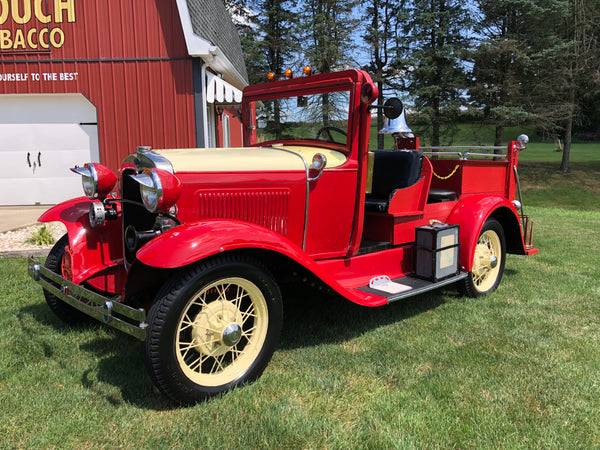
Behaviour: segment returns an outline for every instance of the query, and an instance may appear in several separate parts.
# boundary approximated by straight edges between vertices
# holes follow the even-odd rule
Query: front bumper
[[[141,340],[145,340],[147,326],[145,309],[135,309],[109,298],[105,297],[69,281],[45,267],[34,259],[30,257],[28,261],[28,272],[34,281],[41,285],[43,289],[54,295],[73,307],[87,315],[110,326],[135,337]]]

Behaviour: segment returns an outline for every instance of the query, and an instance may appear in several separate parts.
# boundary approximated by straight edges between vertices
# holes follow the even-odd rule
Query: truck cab
[[[508,144],[503,155],[454,149],[419,148],[419,140],[405,127],[392,124],[405,116],[399,99],[375,106],[378,91],[365,71],[349,70],[264,83],[245,88],[242,108],[244,147],[221,149],[154,149],[142,146],[124,160],[117,174],[97,162],[71,169],[81,176],[86,197],[69,200],[50,209],[39,218],[42,222],[60,220],[68,231],[53,249],[44,265],[30,258],[29,271],[34,280],[42,285],[48,306],[68,324],[92,317],[145,341],[145,357],[150,376],[162,393],[182,404],[191,404],[259,377],[275,349],[282,325],[281,283],[293,274],[314,278],[348,300],[366,306],[380,306],[452,283],[464,294],[475,297],[493,292],[500,283],[507,253],[529,255],[538,252],[532,245],[532,222],[523,214],[518,183],[518,153],[525,147],[525,136]],[[394,149],[369,151],[372,109],[383,108],[389,120],[386,130],[394,136]]]

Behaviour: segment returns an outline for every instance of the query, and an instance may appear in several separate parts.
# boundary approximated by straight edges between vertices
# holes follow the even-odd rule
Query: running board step
[[[380,287],[380,289],[373,288],[368,285],[356,288],[356,289],[364,292],[382,297],[386,297],[389,303],[406,298],[421,294],[441,287],[447,285],[452,284],[464,279],[468,276],[468,272],[461,272],[457,275],[440,281],[433,282],[411,276],[402,277],[391,280],[392,286],[381,285],[376,287]],[[393,292],[388,292],[387,287],[389,287]]]

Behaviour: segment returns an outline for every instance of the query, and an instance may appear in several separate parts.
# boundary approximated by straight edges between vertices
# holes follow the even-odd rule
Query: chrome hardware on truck
[[[73,307],[94,318],[106,324],[141,340],[145,340],[147,327],[145,310],[132,308],[107,298],[69,281],[48,269],[38,262],[30,257],[28,261],[28,271],[31,278],[46,290]]]

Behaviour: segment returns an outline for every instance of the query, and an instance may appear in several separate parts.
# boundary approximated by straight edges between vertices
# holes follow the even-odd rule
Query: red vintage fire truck
[[[56,205],[41,216],[40,222],[61,221],[68,232],[52,249],[44,265],[30,258],[29,274],[41,285],[51,310],[68,324],[94,318],[145,341],[145,360],[151,378],[162,392],[180,404],[191,404],[260,376],[276,348],[283,320],[281,282],[293,273],[315,278],[346,299],[364,306],[379,306],[452,283],[466,295],[476,297],[493,292],[501,281],[507,253],[529,255],[538,252],[532,245],[532,223],[522,212],[517,167],[518,152],[526,145],[526,136],[508,144],[505,154],[464,152],[457,149],[424,149],[406,126],[401,101],[392,98],[383,105],[373,105],[379,93],[367,72],[352,70],[283,80],[247,87],[243,99],[244,148],[210,149],[154,149],[140,147],[123,161],[118,176],[102,164],[90,163],[71,169],[82,177],[85,196]],[[385,130],[395,136],[394,150],[368,151],[372,108],[383,108],[389,120]]]

